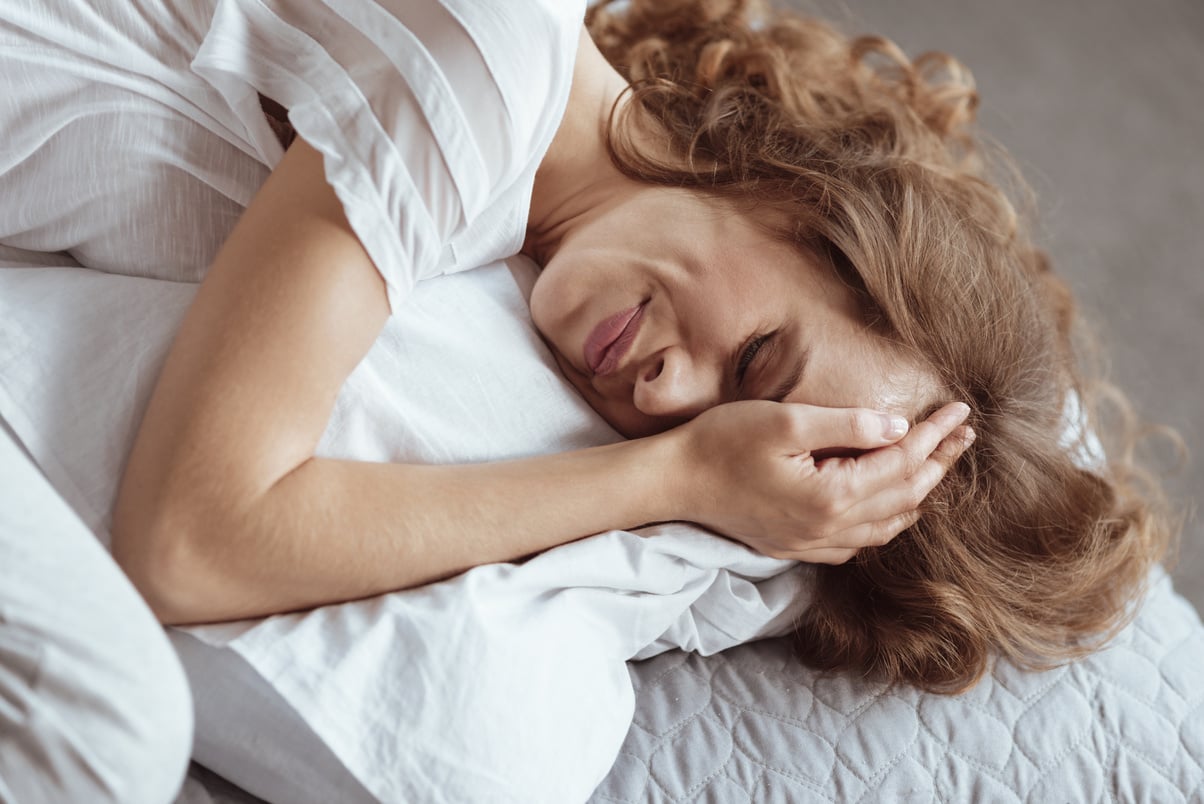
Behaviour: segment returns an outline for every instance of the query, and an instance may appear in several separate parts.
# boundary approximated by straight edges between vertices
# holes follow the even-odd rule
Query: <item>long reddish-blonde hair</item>
[[[922,519],[885,547],[864,550],[846,565],[817,567],[815,600],[796,627],[799,654],[812,667],[843,669],[941,692],[963,689],[981,677],[995,652],[1031,668],[1048,667],[1092,650],[1125,623],[1153,565],[1166,554],[1173,535],[1155,487],[1132,460],[1131,441],[1092,466],[1084,464],[1084,430],[1069,433],[1064,412],[1072,391],[1091,412],[1098,384],[1085,380],[1070,338],[1075,318],[1070,294],[1032,243],[1014,198],[1030,198],[1005,158],[984,148],[972,129],[978,98],[969,71],[946,54],[927,54],[911,61],[891,41],[878,37],[847,38],[819,21],[769,11],[754,0],[633,0],[616,11],[606,1],[590,10],[586,25],[604,55],[632,84],[633,102],[611,123],[610,148],[615,165],[634,178],[789,211],[789,224],[774,234],[827,261],[859,298],[871,328],[929,366],[943,383],[944,397],[968,402],[977,440],[928,499]],[[630,127],[651,124],[664,131],[667,149],[650,154],[635,147]]]

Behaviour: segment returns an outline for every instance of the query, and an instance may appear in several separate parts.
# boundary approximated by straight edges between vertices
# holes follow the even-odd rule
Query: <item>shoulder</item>
[[[517,141],[509,145],[520,152],[546,138],[548,126],[555,130],[566,104],[585,13],[586,0],[509,0],[502,2],[487,0],[438,0],[456,20],[468,36],[488,73],[486,83],[495,87],[506,114],[503,122]]]
[[[584,20],[586,0],[510,0],[503,2],[476,0],[429,0],[443,6],[475,41],[485,57],[493,55],[508,61],[511,52],[521,56],[516,61],[535,66],[546,56],[574,49]]]

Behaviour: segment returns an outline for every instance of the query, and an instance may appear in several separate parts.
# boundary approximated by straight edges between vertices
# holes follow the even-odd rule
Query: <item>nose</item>
[[[641,366],[633,387],[633,403],[644,415],[666,417],[691,418],[722,402],[718,372],[692,357],[685,349],[674,345],[653,355]]]

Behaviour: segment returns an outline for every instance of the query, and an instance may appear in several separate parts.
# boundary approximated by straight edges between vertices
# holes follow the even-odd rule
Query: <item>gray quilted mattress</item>
[[[1069,666],[1036,675],[999,662],[991,676],[963,696],[938,696],[807,671],[791,659],[787,642],[775,640],[746,645],[709,658],[675,651],[630,667],[638,698],[635,719],[612,771],[593,795],[591,804],[693,802],[1042,802],[1204,802],[1204,629],[1194,609],[1163,578],[1156,583],[1135,621],[1105,650]],[[199,768],[194,768],[177,804],[240,804],[257,800]]]
[[[958,697],[935,696],[907,688],[890,689],[838,675],[824,675],[798,668],[782,639],[746,645],[709,658],[673,652],[631,667],[638,695],[635,721],[614,767],[591,802],[884,802],[907,801],[996,802],[1204,802],[1204,630],[1194,609],[1163,578],[1153,589],[1137,620],[1107,649],[1075,664],[1044,673],[1027,673],[1000,661],[989,679]]]

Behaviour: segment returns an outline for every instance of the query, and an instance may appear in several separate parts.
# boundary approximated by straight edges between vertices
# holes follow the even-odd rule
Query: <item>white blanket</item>
[[[760,636],[783,633],[806,601],[805,570],[686,525],[665,525],[635,533],[611,532],[557,548],[519,565],[489,565],[429,587],[293,615],[192,629],[194,636],[237,652],[276,689],[369,792],[385,801],[584,801],[610,768],[631,722],[633,694],[625,662],[676,646],[709,654]],[[617,439],[562,379],[527,317],[525,300],[535,268],[523,259],[425,282],[344,386],[319,453],[367,460],[480,461],[561,450]],[[0,269],[0,411],[61,492],[103,539],[107,538],[108,514],[125,455],[173,332],[195,289],[191,286],[63,268]]]

